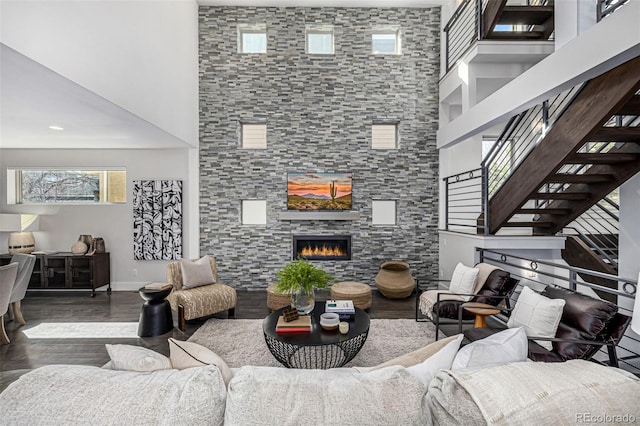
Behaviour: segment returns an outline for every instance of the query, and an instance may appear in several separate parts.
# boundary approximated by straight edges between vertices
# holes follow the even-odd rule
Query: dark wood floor
[[[7,345],[0,345],[0,372],[29,369],[52,364],[76,364],[101,366],[110,360],[105,348],[105,343],[117,343],[143,346],[167,355],[169,351],[167,340],[171,337],[186,341],[207,319],[188,322],[184,333],[175,328],[172,332],[153,338],[120,339],[28,339],[22,330],[45,322],[138,322],[142,301],[137,292],[114,292],[110,295],[100,293],[94,298],[89,297],[87,293],[71,294],[51,293],[29,293],[22,303],[22,311],[27,324],[22,326],[5,318],[5,326],[11,343]],[[374,290],[372,306],[369,310],[370,318],[414,318],[415,302],[414,296],[401,300],[385,298]],[[238,291],[238,303],[236,309],[236,318],[261,319],[269,313],[266,303],[266,291]],[[0,374],[0,391],[6,386],[9,374]],[[318,300],[326,299],[327,294],[319,294]],[[226,318],[226,312],[213,317]]]

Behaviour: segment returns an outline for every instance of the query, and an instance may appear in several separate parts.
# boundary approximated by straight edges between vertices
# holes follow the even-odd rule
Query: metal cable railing
[[[445,188],[445,229],[465,233],[477,233],[477,222],[482,210],[482,194],[481,190],[482,182],[482,170],[480,168],[444,178]]]
[[[503,252],[478,248],[480,262],[484,262],[498,266],[508,272],[515,278],[520,280],[519,286],[526,286],[539,291],[550,284],[566,288],[597,298],[594,291],[610,294],[616,296],[618,311],[622,314],[632,317],[634,300],[638,282],[636,280],[614,275],[579,268],[556,262],[519,256]],[[640,374],[640,341],[632,331],[628,330],[616,348],[620,367],[635,374]],[[616,288],[610,288],[588,282],[583,279],[584,275],[609,280],[618,284]],[[601,361],[608,359],[606,349],[602,349],[594,358]],[[515,306],[516,301],[519,291],[515,291],[511,306]]]
[[[597,16],[597,20],[598,22],[607,16],[613,13],[620,7],[629,2],[629,0],[597,0],[597,8],[596,12]]]

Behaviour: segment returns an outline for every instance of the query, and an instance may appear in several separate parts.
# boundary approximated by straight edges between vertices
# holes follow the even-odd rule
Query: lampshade
[[[39,216],[35,214],[0,214],[0,232],[33,232],[39,230]]]
[[[0,232],[11,232],[8,241],[9,254],[22,253],[32,253],[35,249],[35,239],[32,232],[39,230],[39,216],[34,214],[0,214]]]
[[[637,283],[636,288],[634,306],[632,316],[631,328],[635,333],[640,335],[640,298],[638,289],[638,285]],[[640,273],[637,280],[640,282]]]

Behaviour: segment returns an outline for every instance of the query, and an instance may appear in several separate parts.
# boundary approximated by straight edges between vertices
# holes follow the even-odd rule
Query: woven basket
[[[410,266],[407,262],[401,261],[387,261],[382,264],[375,280],[378,289],[385,297],[392,298],[405,298],[411,295],[414,289],[415,281],[411,274]]]
[[[364,283],[352,282],[340,282],[335,284],[331,288],[331,298],[334,300],[352,300],[355,307],[362,309],[368,309],[371,305],[372,299],[370,286]]]
[[[267,306],[273,311],[291,305],[291,293],[277,293],[275,290],[275,285],[272,284],[267,287]]]

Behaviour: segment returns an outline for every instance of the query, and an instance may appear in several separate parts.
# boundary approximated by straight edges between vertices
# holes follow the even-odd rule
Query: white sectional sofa
[[[568,424],[579,423],[582,416],[610,416],[598,419],[640,421],[640,380],[624,371],[581,360],[553,364],[526,362],[454,371],[441,370],[428,386],[409,374],[404,367],[394,366],[363,372],[354,369],[306,370],[247,366],[236,370],[227,388],[217,367],[211,366],[143,372],[117,371],[93,367],[56,365],[39,368],[21,377],[0,394],[0,423],[12,425],[62,425],[81,424],[104,425],[128,424],[143,425],[337,425],[352,424],[383,425]]]

